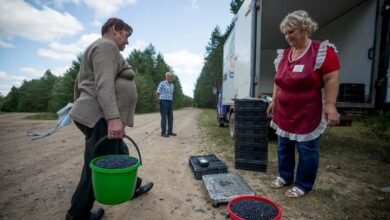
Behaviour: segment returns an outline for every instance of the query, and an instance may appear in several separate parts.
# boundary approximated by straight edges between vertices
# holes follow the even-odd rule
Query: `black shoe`
[[[143,194],[147,193],[149,191],[153,188],[153,182],[149,182],[151,183],[147,183],[138,188],[134,193],[134,194],[132,198],[133,199],[134,199],[138,197]]]
[[[175,133],[168,133],[169,136],[177,136],[177,134]]]
[[[91,211],[91,214],[89,220],[99,220],[103,217],[104,213],[104,209],[102,208],[98,208],[98,209]]]
[[[161,134],[162,137],[169,137],[169,135],[167,134]]]

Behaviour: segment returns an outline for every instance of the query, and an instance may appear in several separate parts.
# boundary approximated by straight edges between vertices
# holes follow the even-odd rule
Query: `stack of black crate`
[[[341,83],[339,87],[338,101],[340,102],[344,102],[363,103],[365,100],[365,84],[342,83]]]
[[[236,169],[249,170],[253,171],[266,172],[268,159],[268,137],[267,112],[268,102],[263,99],[236,99],[234,103],[235,115],[234,131],[235,137],[235,157],[234,164]]]

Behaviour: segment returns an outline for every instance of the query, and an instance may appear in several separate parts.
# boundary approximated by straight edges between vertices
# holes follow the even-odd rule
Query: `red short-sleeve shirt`
[[[325,59],[322,65],[318,71],[317,69],[314,73],[316,86],[317,84],[318,86],[319,87],[323,87],[323,85],[322,76],[340,69],[340,65],[339,60],[335,51],[332,47],[327,47],[327,50]]]
[[[324,75],[326,74],[334,71],[340,69],[340,65],[339,60],[335,51],[332,47],[327,47],[326,57],[320,69],[320,72]]]

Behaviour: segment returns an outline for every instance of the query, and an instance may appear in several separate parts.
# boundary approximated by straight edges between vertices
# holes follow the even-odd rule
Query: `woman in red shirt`
[[[268,109],[268,113],[272,116],[271,126],[275,129],[278,136],[278,157],[279,175],[270,185],[274,188],[279,188],[292,183],[292,187],[284,194],[289,197],[300,197],[311,191],[316,178],[319,161],[319,136],[323,133],[327,126],[336,126],[339,122],[339,115],[335,106],[339,85],[339,73],[340,65],[336,53],[335,47],[327,41],[315,41],[310,39],[311,34],[317,29],[317,24],[309,17],[307,12],[300,10],[288,14],[280,24],[280,28],[291,48],[277,51],[278,55],[275,61],[276,74],[274,83],[273,100]],[[298,150],[299,159],[294,180],[295,158],[295,146]]]

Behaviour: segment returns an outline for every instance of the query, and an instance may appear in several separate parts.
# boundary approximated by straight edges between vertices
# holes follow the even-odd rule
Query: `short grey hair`
[[[299,29],[308,31],[309,35],[310,35],[315,32],[318,28],[318,24],[310,17],[309,16],[307,12],[303,10],[299,10],[292,12],[287,14],[287,15],[282,21],[280,24],[280,29],[283,34],[284,29],[287,28],[299,28]]]
[[[173,72],[169,71],[167,72],[166,72],[165,76],[167,77],[169,74],[173,76]]]

